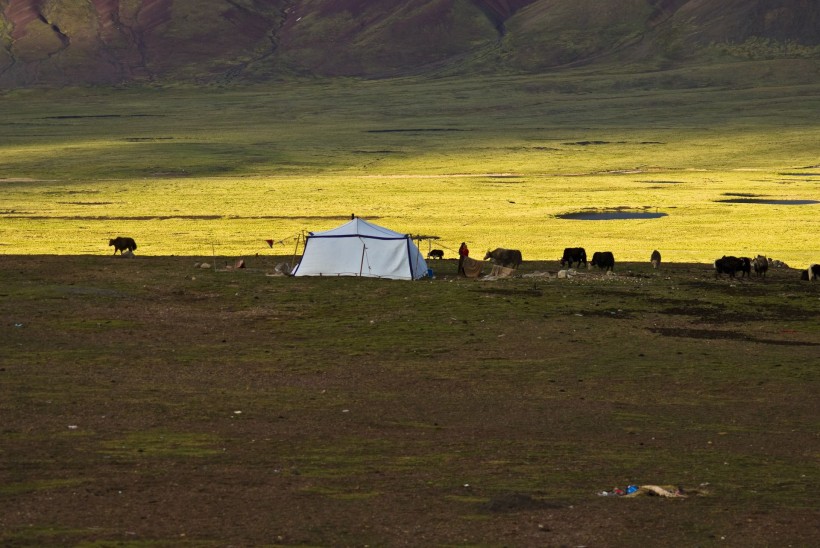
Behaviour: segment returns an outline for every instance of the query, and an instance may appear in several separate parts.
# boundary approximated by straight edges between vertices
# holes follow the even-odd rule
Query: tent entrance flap
[[[360,266],[359,271],[359,276],[361,276],[363,271],[364,263],[366,255],[367,250],[367,246],[363,241],[362,243],[362,250]]]

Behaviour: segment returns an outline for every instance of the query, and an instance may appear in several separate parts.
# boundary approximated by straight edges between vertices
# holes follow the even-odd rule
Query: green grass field
[[[181,88],[29,90],[7,91],[0,102],[0,189],[0,252],[8,254],[105,254],[108,238],[119,234],[135,237],[141,254],[249,255],[266,250],[265,238],[283,242],[276,253],[291,253],[295,234],[334,227],[354,213],[399,231],[437,235],[446,251],[466,240],[473,248],[516,247],[529,259],[554,259],[566,245],[613,251],[620,260],[643,261],[657,247],[668,261],[710,261],[724,254],[766,255],[800,267],[820,257],[818,206],[717,202],[742,195],[759,199],[820,201],[820,127],[815,114],[820,108],[820,85],[777,85],[762,64],[726,67],[735,74],[752,66],[761,76],[759,85],[734,85],[710,72],[623,76],[582,72],[500,78],[303,81],[248,88]],[[568,221],[555,216],[579,210],[606,210],[615,208],[668,214],[655,220]]]
[[[0,94],[0,349],[0,544],[15,546],[433,545],[448,546],[630,546],[640,543],[710,546],[814,546],[818,540],[816,399],[820,284],[800,281],[797,269],[771,269],[766,278],[718,280],[706,263],[723,254],[767,255],[800,268],[820,258],[818,205],[767,205],[747,200],[820,201],[820,84],[786,85],[780,65],[740,64],[688,72],[622,75],[577,71],[534,77],[289,82],[251,88],[183,88],[20,90]],[[399,231],[441,236],[436,244],[450,251],[466,240],[479,258],[486,247],[520,247],[525,257],[520,277],[493,281],[457,278],[455,260],[431,262],[437,277],[416,283],[350,278],[298,278],[268,275],[294,251],[296,234],[335,227],[354,213]],[[619,264],[613,277],[592,269],[565,280],[553,276],[563,246],[613,250]],[[632,484],[682,485],[687,499],[599,497],[598,492]],[[588,221],[559,218],[562,214],[611,210],[666,214],[653,219]],[[107,239],[118,234],[133,236],[140,245],[135,260],[112,259]],[[198,258],[214,256],[216,267],[247,256],[247,269],[195,268]],[[665,256],[659,272],[647,263],[655,247]]]
[[[800,281],[795,269],[772,269],[766,279],[716,280],[707,265],[675,263],[654,271],[648,263],[621,264],[615,277],[586,271],[571,279],[537,277],[483,281],[455,277],[456,260],[436,262],[437,279],[413,283],[357,278],[267,277],[278,257],[252,258],[244,270],[196,269],[191,257],[17,256],[0,260],[0,407],[0,544],[7,546],[401,546],[631,546],[640,541],[660,546],[815,546],[820,535],[816,497],[818,474],[817,358],[820,347],[820,284]],[[689,499],[599,497],[598,492],[630,484],[682,485]],[[524,264],[523,272],[555,270],[556,262]]]

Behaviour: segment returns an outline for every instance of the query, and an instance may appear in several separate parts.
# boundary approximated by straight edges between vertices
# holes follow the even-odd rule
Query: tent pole
[[[363,264],[365,257],[367,247],[363,243],[363,247],[362,254],[360,264],[360,270],[359,275],[361,278],[363,269]]]
[[[297,234],[296,242],[292,259],[291,268],[291,272],[295,264],[295,258],[298,250],[298,246],[300,242],[303,235],[303,232],[301,232]]]

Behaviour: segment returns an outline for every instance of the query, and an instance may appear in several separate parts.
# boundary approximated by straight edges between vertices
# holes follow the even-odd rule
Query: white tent
[[[417,247],[408,235],[401,234],[358,218],[354,218],[341,226],[324,232],[310,233],[306,240],[304,252],[300,262],[293,271],[293,276],[355,276],[410,280],[422,278],[427,274],[428,267]]]

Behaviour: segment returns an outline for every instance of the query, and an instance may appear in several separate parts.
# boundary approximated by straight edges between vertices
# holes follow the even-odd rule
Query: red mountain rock
[[[453,74],[478,70],[539,71],[580,63],[593,63],[612,58],[648,66],[684,62],[705,49],[723,44],[727,50],[750,41],[779,55],[790,52],[817,57],[820,40],[820,3],[813,0],[378,0],[41,0],[0,0],[0,88],[41,85],[106,84],[147,81],[211,82],[239,79],[255,81],[292,74],[375,77],[442,71]]]

